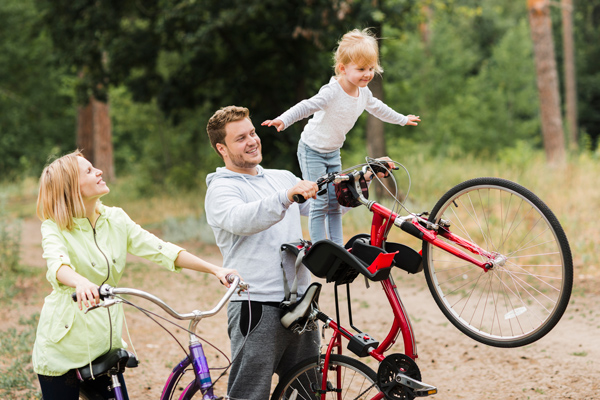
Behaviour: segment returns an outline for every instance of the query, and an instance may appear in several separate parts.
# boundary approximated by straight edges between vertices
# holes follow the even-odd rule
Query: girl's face
[[[83,157],[77,157],[79,166],[79,173],[80,191],[84,201],[94,199],[98,199],[104,195],[109,193],[109,189],[105,182],[102,179],[102,171],[93,167],[91,163]]]
[[[343,77],[350,83],[354,86],[361,87],[366,87],[371,80],[373,79],[375,71],[375,65],[358,65],[354,63],[350,63],[341,66],[340,69]]]

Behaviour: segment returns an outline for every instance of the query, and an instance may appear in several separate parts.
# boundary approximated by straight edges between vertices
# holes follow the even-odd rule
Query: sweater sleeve
[[[208,188],[205,205],[207,220],[210,225],[239,236],[249,236],[264,231],[283,219],[288,208],[292,204],[287,197],[287,190],[280,190],[268,196],[257,201],[247,202],[241,192],[233,185],[220,184],[216,181]]]
[[[284,129],[286,129],[295,122],[308,117],[321,110],[325,110],[333,95],[332,89],[328,85],[324,85],[316,95],[308,99],[303,100],[289,109],[278,117],[284,124]]]
[[[366,111],[383,121],[389,123],[396,124],[404,126],[408,121],[408,117],[395,111],[380,100],[373,96],[371,91],[367,87],[365,93],[367,97]]]

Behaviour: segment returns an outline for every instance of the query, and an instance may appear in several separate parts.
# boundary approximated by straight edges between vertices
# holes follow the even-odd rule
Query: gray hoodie
[[[250,284],[250,293],[252,301],[280,301],[284,299],[283,276],[279,249],[281,244],[297,241],[302,237],[300,215],[308,215],[311,200],[300,205],[290,202],[286,192],[300,180],[288,171],[268,169],[257,166],[258,174],[254,176],[234,172],[222,167],[207,176],[207,191],[205,205],[207,220],[215,235],[217,244],[222,254],[224,267],[236,269],[245,281]],[[298,271],[298,296],[302,295],[310,282],[310,272],[302,264]],[[290,287],[295,276],[294,257],[285,253],[284,260],[285,273]]]

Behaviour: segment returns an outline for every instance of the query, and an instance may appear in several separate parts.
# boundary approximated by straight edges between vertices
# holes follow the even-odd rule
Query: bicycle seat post
[[[124,396],[123,396],[121,388],[121,384],[116,373],[110,373],[111,383],[110,389],[111,389],[115,396],[115,400],[124,400]]]

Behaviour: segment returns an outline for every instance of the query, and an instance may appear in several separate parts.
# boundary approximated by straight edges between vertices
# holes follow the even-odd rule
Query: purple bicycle
[[[214,384],[211,378],[209,368],[200,339],[196,336],[195,332],[197,325],[201,319],[213,316],[219,312],[235,292],[247,291],[248,285],[241,281],[238,276],[231,275],[227,278],[231,284],[229,289],[214,308],[208,311],[195,310],[189,313],[181,314],[174,310],[162,300],[151,294],[140,290],[129,288],[118,288],[105,284],[99,287],[101,303],[95,306],[90,307],[86,312],[99,307],[108,307],[120,303],[132,304],[120,297],[120,295],[131,295],[143,298],[152,302],[159,306],[172,317],[179,320],[190,320],[189,331],[189,352],[183,360],[173,369],[164,386],[160,400],[167,400],[177,399],[181,400],[200,399],[206,400],[217,399],[224,399],[212,393]],[[138,367],[138,361],[134,354],[124,349],[115,349],[93,361],[90,366],[86,366],[78,369],[80,379],[84,382],[99,376],[108,375],[112,383],[110,389],[115,400],[122,400],[126,398],[118,378],[118,374],[122,374],[126,368]],[[193,370],[193,379],[178,396],[175,392],[177,387],[184,374],[189,370]],[[101,396],[82,385],[80,392],[80,400],[105,400]]]

